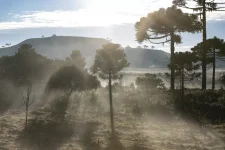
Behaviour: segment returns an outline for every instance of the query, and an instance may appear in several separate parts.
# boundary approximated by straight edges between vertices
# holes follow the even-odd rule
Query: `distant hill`
[[[35,48],[36,52],[42,55],[52,59],[58,58],[59,59],[64,59],[68,56],[70,55],[72,50],[80,50],[82,54],[82,55],[86,57],[87,65],[88,67],[92,64],[95,54],[96,49],[102,48],[100,47],[104,44],[110,43],[109,42],[109,41],[105,39],[99,38],[77,37],[61,36],[54,36],[52,37],[42,38],[28,39],[16,45],[9,47],[4,48],[0,48],[0,56],[10,55],[14,55],[17,51],[20,45],[23,44],[30,44]],[[130,67],[137,68],[147,68],[150,66],[162,67],[166,67],[169,61],[169,58],[170,54],[160,50],[156,50],[137,48],[132,48],[128,47],[130,48],[125,48],[125,53],[126,51],[128,61],[131,63]]]
[[[141,68],[158,67],[167,67],[167,66],[169,63],[170,58],[170,54],[165,52],[161,50],[146,49],[138,48],[125,48],[125,53],[126,51],[128,61],[131,63],[130,67],[135,68]]]

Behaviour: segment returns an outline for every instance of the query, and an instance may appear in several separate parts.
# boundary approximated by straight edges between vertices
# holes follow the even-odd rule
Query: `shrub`
[[[42,118],[38,117],[30,120],[28,125],[28,129],[26,132],[24,130],[19,137],[20,142],[23,149],[47,149],[51,150],[56,149],[60,146],[59,145],[63,143],[70,138],[74,133],[73,124],[69,124],[68,122],[57,122],[46,118]],[[24,132],[27,133],[25,135]]]
[[[69,97],[67,96],[62,96],[58,98],[56,98],[52,101],[51,108],[51,115],[50,113],[51,118],[54,118],[52,119],[62,122],[60,121],[64,121],[66,114],[66,112],[68,108],[69,101]]]
[[[96,76],[91,75],[86,72],[85,75],[85,85],[86,89],[93,90],[91,89],[96,89],[100,87],[100,82]]]
[[[81,90],[84,89],[84,75],[82,71],[76,67],[74,66],[66,66],[61,68],[55,73],[51,76],[47,84],[47,90],[66,90],[73,88],[77,90]]]
[[[225,73],[221,73],[220,76],[219,80],[224,86],[225,84]]]
[[[19,94],[19,90],[14,87],[13,85],[6,82],[0,81],[0,113],[2,113],[10,108],[14,102],[17,97],[15,97]]]
[[[100,83],[98,79],[95,76],[88,74],[89,73],[85,70],[81,70],[76,67],[77,66],[71,65],[73,66],[66,66],[61,68],[55,73],[51,76],[47,84],[46,91],[57,90],[70,90],[81,91],[87,89],[95,89],[99,87],[100,87]]]
[[[146,73],[144,77],[138,77],[136,80],[136,85],[140,88],[152,89],[161,88],[165,88],[163,81],[159,78],[157,78],[157,75],[153,74]]]
[[[201,119],[205,119],[212,122],[213,123],[215,123],[219,121],[225,121],[225,109],[224,96],[224,92],[219,90],[220,91],[212,91],[210,90],[206,91],[194,90],[191,90],[187,91],[182,102],[181,100],[180,102],[179,95],[176,100],[178,102],[179,100],[179,106],[183,106],[178,108],[180,109],[180,110],[190,115],[195,118]]]

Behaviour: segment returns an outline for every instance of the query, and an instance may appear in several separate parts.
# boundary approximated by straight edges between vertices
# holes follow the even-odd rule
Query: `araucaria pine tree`
[[[200,32],[202,28],[202,26],[201,22],[199,22],[197,15],[183,13],[181,9],[179,9],[175,6],[173,6],[166,9],[162,8],[157,11],[148,14],[147,17],[142,17],[139,22],[138,21],[135,25],[136,31],[136,38],[138,42],[148,41],[155,44],[159,44],[170,43],[171,57],[171,83],[170,87],[172,91],[174,90],[175,78],[175,62],[174,58],[175,48],[175,43],[177,44],[181,43],[181,38],[180,33],[184,32],[188,32],[193,33]]]
[[[184,8],[190,9],[197,13],[194,14],[199,15],[202,21],[203,29],[203,48],[201,52],[202,54],[202,89],[205,90],[207,81],[205,80],[207,79],[206,74],[207,68],[206,70],[207,60],[207,55],[206,57],[207,49],[206,45],[207,35],[206,25],[207,19],[206,12],[219,11],[225,11],[225,2],[221,2],[220,0],[173,0],[173,4],[178,6]]]
[[[122,77],[119,73],[122,69],[129,66],[129,64],[127,60],[126,59],[126,55],[124,51],[125,50],[122,50],[119,44],[118,44],[108,43],[110,44],[103,45],[102,48],[96,51],[96,54],[93,66],[91,67],[91,71],[95,74],[97,74],[100,78],[104,79],[108,79],[109,98],[110,106],[110,117],[112,134],[113,136],[115,132],[114,125],[114,116],[113,109],[112,90],[112,81],[113,79],[117,79]]]

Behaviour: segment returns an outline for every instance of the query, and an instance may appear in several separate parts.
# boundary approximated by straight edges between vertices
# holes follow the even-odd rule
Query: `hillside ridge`
[[[35,38],[27,39],[17,44],[10,47],[1,48],[0,51],[0,56],[6,56],[6,55],[10,56],[15,54],[18,50],[19,46],[22,44],[30,44],[35,48],[36,52],[51,59],[64,59],[70,55],[72,50],[80,50],[82,54],[86,59],[87,65],[88,68],[92,65],[96,50],[101,48],[103,44],[111,43],[110,42],[110,41],[106,39],[102,38],[86,37],[74,36],[53,36],[51,37]],[[164,67],[166,67],[169,62],[169,58],[170,54],[165,52],[161,50],[139,48],[135,48],[127,47],[124,49],[126,53],[128,61],[131,63],[130,67],[137,68],[149,68],[149,66]]]

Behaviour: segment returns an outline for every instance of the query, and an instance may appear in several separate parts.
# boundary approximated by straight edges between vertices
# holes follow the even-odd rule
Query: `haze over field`
[[[225,0],[220,0],[1,0],[0,11],[0,126],[0,150],[225,150],[225,36],[224,32],[225,20]]]

